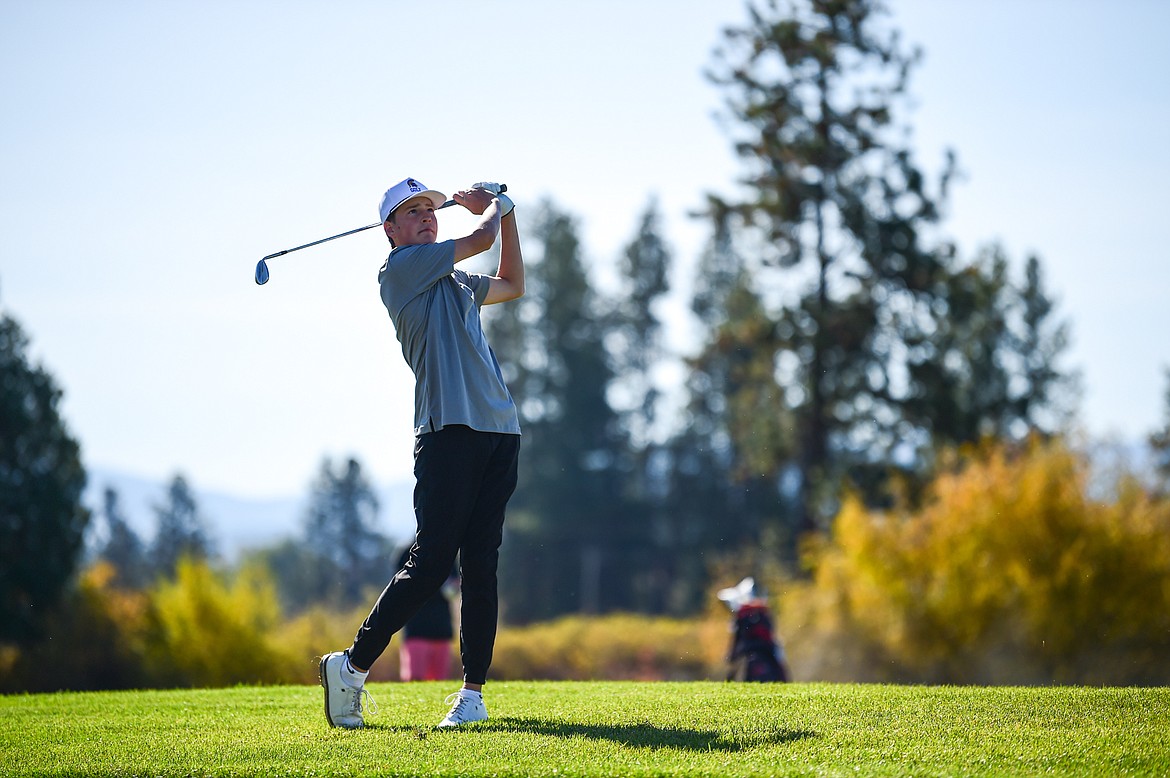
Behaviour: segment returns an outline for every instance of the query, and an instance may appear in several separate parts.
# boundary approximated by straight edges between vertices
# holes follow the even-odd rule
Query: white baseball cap
[[[749,576],[744,578],[737,586],[720,590],[717,594],[718,599],[728,604],[731,609],[735,611],[754,600],[765,600],[766,596],[761,588],[756,585],[754,578]]]
[[[383,196],[380,204],[379,211],[382,223],[386,221],[394,210],[404,202],[415,197],[428,197],[437,210],[447,200],[444,194],[435,190],[428,189],[416,179],[407,178],[388,189]]]

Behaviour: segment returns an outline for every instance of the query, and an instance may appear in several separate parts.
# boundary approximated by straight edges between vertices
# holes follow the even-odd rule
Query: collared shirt
[[[415,375],[415,435],[437,430],[449,425],[464,425],[480,431],[520,434],[518,414],[496,358],[485,337],[480,320],[480,309],[491,285],[489,276],[468,273],[454,267],[454,241],[394,248],[379,272],[380,296],[392,319],[403,354]]]

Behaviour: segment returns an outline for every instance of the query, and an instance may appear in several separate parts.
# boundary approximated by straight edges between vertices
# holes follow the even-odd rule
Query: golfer
[[[409,177],[390,188],[381,200],[380,215],[393,250],[379,272],[381,297],[393,322],[402,351],[415,376],[414,503],[417,531],[406,562],[385,587],[348,649],[323,656],[319,665],[328,722],[334,727],[357,728],[364,724],[362,701],[366,676],[393,636],[448,577],[458,553],[461,584],[460,654],[464,673],[463,688],[446,698],[451,708],[438,727],[452,727],[488,718],[482,692],[493,653],[498,618],[497,566],[506,506],[516,486],[520,433],[517,410],[480,323],[479,307],[516,299],[524,293],[524,266],[512,204],[506,195],[494,193],[495,185],[483,184],[455,193],[453,200],[481,218],[466,237],[437,243],[436,211],[446,197]],[[502,245],[496,275],[469,274],[457,268],[459,262],[488,250],[499,234]]]

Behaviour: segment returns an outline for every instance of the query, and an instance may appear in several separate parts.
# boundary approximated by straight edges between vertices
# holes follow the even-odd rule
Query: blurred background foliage
[[[995,242],[961,257],[940,223],[958,158],[952,153],[932,180],[916,162],[903,115],[919,53],[904,46],[877,1],[836,2],[747,2],[747,23],[722,35],[708,74],[725,95],[725,123],[743,167],[738,200],[711,195],[699,217],[710,230],[695,276],[685,284],[697,332],[685,355],[666,349],[661,304],[681,278],[655,201],[649,201],[607,284],[587,266],[575,218],[548,198],[524,214],[528,292],[519,302],[485,311],[485,325],[520,410],[525,436],[519,485],[510,506],[501,566],[502,627],[492,675],[499,678],[722,678],[728,621],[713,593],[749,574],[766,583],[796,678],[947,683],[1167,683],[1170,679],[1170,376],[1165,427],[1151,432],[1139,460],[1102,472],[1099,444],[1076,437],[1077,375],[1062,364],[1070,332],[1045,284],[1041,257],[1012,258]],[[57,411],[61,392],[45,369],[30,362],[20,324],[0,310],[0,688],[6,691],[315,682],[315,656],[346,645],[390,575],[396,542],[379,531],[379,506],[360,462],[323,460],[296,533],[230,561],[220,555],[189,481],[176,473],[154,511],[155,536],[141,539],[126,521],[117,491],[107,488],[96,518],[83,506],[80,446]],[[376,667],[375,681],[395,677],[393,650]]]
[[[570,615],[539,623],[501,626],[492,673],[496,679],[722,679],[730,640],[728,611],[714,597],[715,588],[732,584],[748,565],[765,585],[795,680],[970,684],[1165,685],[1170,674],[1170,501],[1127,477],[1107,499],[1091,497],[1088,461],[1061,441],[1033,441],[1018,445],[986,444],[953,454],[917,509],[903,502],[886,510],[867,510],[856,497],[848,497],[830,535],[811,537],[803,552],[804,572],[794,571],[756,548],[712,557],[706,607],[684,618],[617,612],[601,615]],[[9,646],[0,655],[0,689],[5,691],[230,685],[242,683],[315,683],[319,654],[349,642],[367,607],[314,604],[290,616],[281,608],[274,577],[266,566],[252,561],[229,571],[185,556],[171,577],[161,577],[143,590],[118,588],[114,567],[100,560],[85,569],[77,587],[55,612],[52,638],[23,650]],[[397,653],[391,649],[375,667],[374,681],[397,679]]]

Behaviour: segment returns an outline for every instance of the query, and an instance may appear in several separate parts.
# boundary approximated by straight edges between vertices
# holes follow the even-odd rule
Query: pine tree
[[[150,553],[152,565],[157,576],[171,577],[175,574],[179,560],[186,556],[199,560],[211,559],[215,554],[214,545],[204,520],[199,511],[196,497],[185,477],[177,473],[169,483],[164,501],[153,506],[157,527]]]
[[[933,296],[946,273],[946,254],[927,241],[950,175],[949,166],[933,195],[894,125],[895,109],[902,102],[917,53],[904,53],[895,34],[880,27],[880,5],[872,0],[783,2],[748,2],[748,24],[728,31],[710,77],[727,91],[729,115],[738,122],[736,149],[745,163],[745,196],[734,201],[713,197],[712,219],[730,222],[733,238],[751,258],[750,279],[775,324],[776,349],[760,358],[778,366],[785,385],[776,395],[776,413],[790,414],[794,423],[798,534],[825,526],[835,512],[840,489],[848,480],[869,493],[877,492],[894,451],[902,444],[896,361],[900,340],[931,324]]]
[[[106,487],[103,493],[103,503],[102,516],[104,520],[106,536],[103,544],[98,553],[98,557],[110,563],[116,570],[115,582],[125,588],[138,588],[146,584],[149,572],[146,564],[145,549],[143,542],[126,520],[117,491],[111,487]]]
[[[1153,490],[1156,495],[1165,498],[1170,497],[1170,368],[1164,368],[1164,379],[1166,383],[1163,398],[1163,423],[1161,427],[1149,435],[1147,439],[1152,457],[1153,476],[1155,480]]]
[[[305,524],[304,548],[314,561],[313,577],[318,599],[351,606],[362,601],[367,588],[384,585],[389,579],[393,563],[391,542],[377,529],[379,502],[357,459],[351,458],[335,469],[327,456],[322,460],[318,475],[312,486]]]
[[[1059,364],[1068,343],[1068,324],[1055,319],[1055,303],[1044,288],[1038,257],[1032,256],[1025,262],[1023,284],[1012,282],[1010,258],[998,243],[983,247],[970,264],[950,274],[936,304],[941,312],[932,329],[906,341],[910,355],[908,371],[914,392],[901,404],[906,421],[921,433],[916,436],[921,460],[930,461],[932,451],[991,438],[1017,442],[1030,435],[1052,436],[1066,430],[1077,394],[1077,376],[1063,372]]]
[[[1020,424],[1015,436],[1018,440],[1024,431],[1041,433],[1050,436],[1067,431],[1073,418],[1080,390],[1079,375],[1062,371],[1060,364],[1070,342],[1070,325],[1065,321],[1055,319],[1057,304],[1045,287],[1040,259],[1032,254],[1025,263],[1025,280],[1018,294],[1018,304],[1020,311],[1019,334],[1012,340],[1012,350],[1019,360],[1019,382],[1014,389],[1015,415]]]
[[[617,395],[616,407],[635,450],[646,448],[653,436],[661,392],[654,378],[654,370],[663,360],[662,325],[656,308],[669,290],[668,280],[673,258],[672,253],[661,233],[661,215],[656,201],[652,200],[641,215],[637,233],[624,249],[619,266],[621,284],[608,336],[615,378],[610,394]]]
[[[90,513],[80,502],[86,479],[78,445],[57,410],[62,393],[45,368],[31,364],[27,354],[28,340],[18,323],[0,310],[0,640],[29,641],[38,637],[52,608],[59,603],[79,563]]]
[[[605,345],[606,321],[601,303],[584,268],[576,225],[572,217],[547,201],[533,212],[526,258],[526,295],[516,302],[494,307],[484,315],[490,338],[520,412],[524,438],[518,487],[508,509],[500,588],[509,620],[528,621],[580,610],[600,612],[629,604],[632,585],[619,571],[629,569],[635,557],[646,552],[646,523],[630,511],[622,489],[627,474],[622,467],[630,447],[619,418],[608,403],[607,393],[614,376]]]

